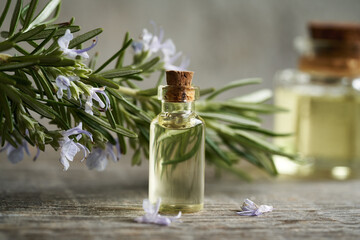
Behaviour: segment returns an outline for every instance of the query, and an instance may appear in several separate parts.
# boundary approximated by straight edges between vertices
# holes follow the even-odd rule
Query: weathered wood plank
[[[199,213],[184,215],[181,223],[175,223],[168,227],[133,223],[134,218],[143,214],[141,206],[142,201],[147,195],[147,181],[146,169],[130,170],[120,167],[101,173],[90,172],[86,169],[76,168],[68,172],[63,172],[57,167],[33,165],[11,166],[4,164],[0,167],[0,239],[129,239],[272,239],[360,239],[360,180],[342,182],[315,182],[275,181],[247,183],[225,180],[220,182],[210,179],[206,186],[205,210]],[[248,197],[260,204],[271,204],[276,209],[272,212],[258,217],[242,217],[235,214],[244,199]]]

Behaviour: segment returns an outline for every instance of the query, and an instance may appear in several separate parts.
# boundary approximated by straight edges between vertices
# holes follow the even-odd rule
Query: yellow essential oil
[[[168,86],[159,86],[159,97],[162,101],[162,111],[152,122],[150,128],[150,148],[149,171],[149,199],[153,204],[161,197],[161,203],[160,212],[172,213],[180,211],[186,213],[195,212],[199,211],[203,208],[204,190],[205,145],[204,144],[205,138],[204,134],[205,130],[204,122],[194,111],[194,101],[198,94],[198,88],[190,85],[193,72],[175,71],[168,71],[167,76]],[[171,81],[174,77],[180,84],[174,85]],[[190,81],[184,83],[185,80]]]
[[[354,92],[344,87],[333,87],[326,89],[322,86],[323,90],[327,92],[319,94],[314,90],[315,86],[311,86],[312,90],[305,86],[300,87],[279,87],[275,90],[276,96],[274,103],[290,110],[287,112],[277,114],[275,118],[275,130],[279,132],[293,132],[294,136],[287,138],[280,138],[276,140],[277,144],[285,149],[289,152],[298,152],[303,159],[307,160],[307,164],[292,167],[285,164],[287,169],[280,165],[280,171],[294,171],[300,175],[313,175],[317,177],[327,177],[329,176],[340,179],[349,177],[351,171],[356,169],[360,157],[359,152],[360,147],[359,143],[360,137],[359,131],[360,123],[360,119],[358,114],[360,107],[357,100],[358,98]]]
[[[290,152],[299,154],[306,164],[298,165],[276,156],[275,163],[280,173],[317,178],[332,178],[341,180],[360,176],[360,96],[360,24],[316,22],[308,24],[309,38],[297,38],[294,45],[301,54],[298,60],[298,70],[287,69],[279,72],[276,76],[275,103],[289,110],[285,113],[281,113],[275,116],[275,130],[282,132],[293,132],[293,136],[289,138],[277,139],[276,143]]]

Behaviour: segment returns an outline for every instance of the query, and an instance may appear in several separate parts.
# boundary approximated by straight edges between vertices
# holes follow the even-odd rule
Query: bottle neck
[[[171,113],[188,114],[195,111],[195,103],[194,101],[188,102],[168,102],[163,100],[162,103],[162,110],[160,110],[164,113]]]

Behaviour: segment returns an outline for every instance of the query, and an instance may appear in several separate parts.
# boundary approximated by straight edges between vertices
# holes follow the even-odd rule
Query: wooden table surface
[[[70,168],[69,172],[63,172],[60,166],[47,166],[43,163],[28,163],[12,166],[2,157],[0,164],[0,239],[74,239],[78,240],[107,239],[318,239],[360,239],[360,180],[354,180],[342,182],[330,181],[320,181],[314,182],[273,180],[248,183],[234,180],[208,180],[206,185],[205,208],[201,213],[182,215],[182,223],[174,223],[168,227],[135,223],[132,219],[143,214],[142,200],[147,197],[147,181],[146,166],[140,169],[123,167],[128,164],[124,162],[101,173],[86,170],[84,166]],[[250,198],[260,204],[274,205],[274,211],[258,217],[240,217],[236,213],[245,198]]]

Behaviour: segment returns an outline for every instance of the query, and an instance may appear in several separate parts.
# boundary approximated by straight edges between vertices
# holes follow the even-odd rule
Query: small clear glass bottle
[[[360,25],[325,23],[309,23],[310,39],[298,38],[295,42],[295,46],[301,55],[299,61],[298,70],[289,69],[278,72],[275,78],[275,104],[289,110],[288,112],[277,114],[275,118],[275,130],[281,132],[294,132],[293,137],[276,139],[276,144],[293,153],[299,153],[302,158],[308,161],[306,165],[296,165],[279,157],[274,160],[280,173],[310,177],[344,179],[358,175],[360,167],[360,62]]]
[[[204,122],[194,111],[195,105],[194,101],[199,97],[199,88],[191,85],[193,72],[183,71],[166,71],[167,85],[159,87],[159,98],[162,102],[162,109],[160,114],[151,122],[150,131],[149,185],[149,199],[153,204],[161,197],[161,212],[171,213],[181,211],[185,213],[200,211],[203,207],[204,193],[205,144],[205,127]]]

